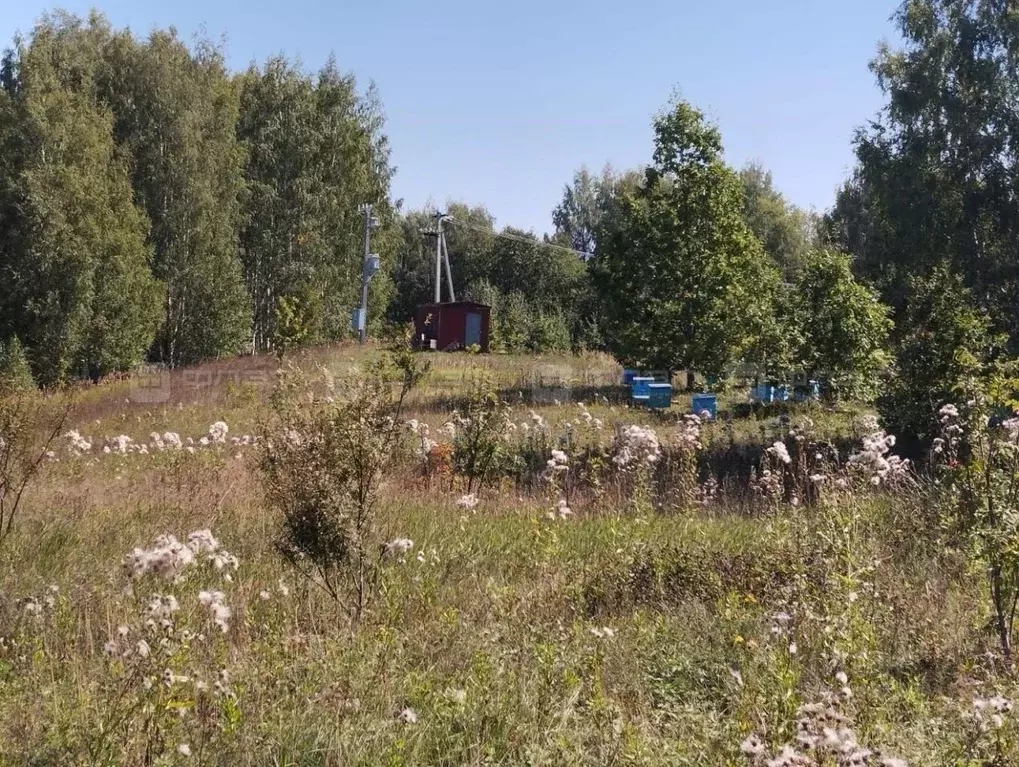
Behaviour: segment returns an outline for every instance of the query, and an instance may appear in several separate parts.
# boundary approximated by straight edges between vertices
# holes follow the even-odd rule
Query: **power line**
[[[584,259],[588,259],[593,258],[594,254],[573,249],[565,246],[561,246],[520,235],[509,234],[492,230],[476,225],[468,223],[452,217],[446,219],[456,226],[460,226],[493,236],[520,243],[525,244],[544,247],[568,252]]]

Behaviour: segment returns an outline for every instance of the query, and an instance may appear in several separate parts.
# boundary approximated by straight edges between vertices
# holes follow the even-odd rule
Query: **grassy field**
[[[544,764],[752,765],[817,764],[1005,765],[1019,761],[1009,703],[1017,684],[989,629],[984,580],[945,539],[922,482],[875,486],[851,475],[844,459],[873,427],[864,409],[803,406],[704,424],[692,449],[683,396],[665,415],[630,410],[618,386],[619,367],[603,356],[541,358],[428,355],[433,369],[411,396],[403,418],[429,424],[433,439],[482,375],[509,405],[513,424],[545,422],[543,444],[555,447],[569,429],[572,443],[611,456],[622,426],[649,425],[661,443],[661,457],[642,480],[631,473],[577,468],[567,518],[554,513],[563,488],[544,483],[539,472],[505,471],[482,488],[473,511],[459,505],[465,482],[445,466],[432,471],[416,454],[411,431],[383,491],[381,538],[410,538],[414,546],[384,569],[378,599],[356,628],[331,597],[284,564],[277,552],[278,521],[264,501],[253,438],[264,423],[275,362],[250,358],[79,391],[66,427],[82,438],[58,437],[0,554],[0,761],[13,765],[293,765]],[[198,561],[174,579],[126,575],[123,558],[162,535],[187,536],[205,528],[238,563]],[[317,375],[338,375],[379,353],[343,347],[310,351],[296,362]],[[781,439],[794,451],[788,466],[764,449]],[[230,427],[226,441],[200,444],[214,422]],[[181,435],[182,449],[160,448],[151,433]],[[795,473],[808,466],[826,477],[809,482]],[[784,487],[775,493],[762,478],[780,475]],[[217,589],[231,613],[215,612]],[[788,745],[811,762],[780,755]],[[517,435],[506,450],[524,450]],[[722,408],[735,413],[736,394]]]

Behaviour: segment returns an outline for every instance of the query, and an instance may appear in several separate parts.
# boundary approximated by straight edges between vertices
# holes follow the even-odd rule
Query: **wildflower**
[[[148,613],[151,620],[158,621],[169,620],[173,614],[179,610],[179,604],[177,599],[172,595],[165,595],[155,594],[149,599],[148,608]]]
[[[289,596],[289,588],[283,579],[280,579],[277,584],[277,588],[281,595],[285,597]]]
[[[208,528],[190,533],[187,538],[187,546],[196,554],[205,551],[214,551],[220,546]]]
[[[133,442],[132,438],[126,435],[120,435],[112,439],[112,445],[108,445],[104,447],[104,452],[108,453],[111,452],[119,454],[127,454]]]
[[[218,571],[227,568],[232,569],[236,571],[239,567],[239,561],[237,557],[223,550],[220,550],[210,553],[208,559]],[[233,579],[227,574],[224,578],[229,582]]]
[[[760,755],[765,751],[765,746],[763,742],[757,735],[752,733],[740,745],[740,749],[743,754],[748,757],[755,757]]]
[[[230,679],[228,671],[224,668],[218,672],[217,679],[213,686],[213,693],[216,698],[222,697],[233,698],[235,694],[229,689]]]
[[[406,724],[415,724],[418,720],[418,714],[411,708],[407,707],[401,711],[398,717],[400,721]]]
[[[939,414],[943,423],[959,417],[959,412],[957,408],[954,404],[949,403],[942,406],[939,411]]]
[[[552,510],[547,516],[551,519],[559,518],[560,519],[565,519],[573,515],[573,512],[565,499],[560,499]]]
[[[208,443],[221,444],[226,442],[226,438],[229,430],[227,424],[223,421],[218,421],[210,425],[208,432]]]
[[[135,548],[133,552],[124,558],[124,567],[129,577],[138,577],[151,572],[165,578],[171,578],[176,576],[194,561],[194,552],[171,535],[169,536],[162,535],[157,537],[151,549]]]
[[[259,594],[259,598],[263,601],[268,601],[271,597],[270,592],[266,590],[261,590]]]
[[[73,455],[77,457],[92,450],[92,442],[84,437],[76,430],[71,430],[63,435],[70,443],[69,448]]]
[[[602,628],[595,627],[590,629],[591,634],[600,639],[612,639],[616,636],[614,630],[610,627],[600,627]]]
[[[569,459],[567,454],[563,451],[555,449],[551,451],[551,457],[547,462],[547,470],[551,473],[558,473],[567,471],[569,467]]]
[[[651,428],[635,425],[631,425],[622,429],[617,433],[613,443],[613,462],[619,469],[624,470],[643,464],[654,464],[660,457],[660,444],[657,436]]]
[[[143,639],[136,644],[135,650],[138,656],[144,659],[149,657],[150,653],[150,648],[147,642]]]
[[[471,512],[474,512],[480,501],[474,493],[463,495],[457,502],[457,506]]]
[[[796,752],[792,747],[787,745],[772,759],[769,760],[765,763],[766,767],[797,767],[812,764],[811,760]]]
[[[882,431],[878,431],[863,439],[863,449],[849,457],[849,466],[870,475],[869,480],[873,485],[892,484],[907,477],[909,473],[909,461],[889,452],[895,441],[894,435],[887,435]]]
[[[202,590],[199,594],[199,601],[209,609],[214,622],[221,630],[224,634],[228,631],[229,627],[228,621],[231,616],[231,608],[224,603],[225,596],[222,592],[217,590],[211,591]]]
[[[180,743],[177,748],[178,753],[186,757],[191,756],[191,751],[190,746],[186,743]]]
[[[767,449],[767,453],[778,460],[787,465],[791,463],[791,458],[783,441],[776,441],[772,446]]]
[[[414,544],[412,540],[407,538],[398,538],[382,545],[385,554],[392,554],[402,556],[412,549]]]

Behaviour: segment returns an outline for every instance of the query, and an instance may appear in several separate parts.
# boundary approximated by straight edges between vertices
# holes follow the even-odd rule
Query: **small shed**
[[[415,347],[422,349],[435,349],[443,351],[454,351],[468,348],[476,344],[484,354],[489,351],[490,306],[468,301],[434,303],[419,305],[415,319]]]

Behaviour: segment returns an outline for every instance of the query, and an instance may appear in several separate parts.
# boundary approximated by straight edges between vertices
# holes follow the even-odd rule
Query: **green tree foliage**
[[[253,339],[256,350],[272,348],[280,301],[297,302],[306,308],[304,338],[309,342],[341,337],[348,332],[349,312],[359,301],[363,227],[360,205],[371,201],[383,227],[373,231],[373,249],[389,264],[396,238],[388,202],[388,185],[392,172],[373,94],[358,95],[353,77],[340,74],[331,60],[315,79],[284,58],[269,59],[261,69],[252,66],[240,79],[240,119],[237,133],[247,149],[245,222],[240,234],[245,275],[254,310]],[[384,273],[373,280],[371,295],[377,305],[389,302],[392,280]]]
[[[1016,51],[1019,46],[1019,16],[1002,0],[907,0],[894,17],[904,45],[898,51],[883,45],[871,67],[888,101],[879,119],[856,136],[857,174],[842,190],[827,224],[828,234],[857,257],[858,268],[878,286],[888,304],[902,310],[912,277],[945,262],[960,275],[978,303],[987,307],[994,327],[1010,334],[1014,348],[1019,337],[1019,264],[1014,255],[1019,247],[1019,201],[1014,192],[1014,180],[1019,164],[1019,127],[1013,108],[1019,96],[1019,80],[1016,76]]]
[[[0,303],[0,337],[17,335],[33,350],[32,359],[38,380],[47,385],[74,375],[100,376],[139,363],[161,319],[160,286],[150,271],[151,252],[144,241],[148,223],[143,213],[134,206],[126,162],[115,147],[112,115],[91,97],[94,56],[62,56],[68,34],[79,33],[88,40],[104,34],[97,19],[86,30],[77,20],[45,19],[34,31],[30,41],[8,55],[4,68],[5,92],[0,103],[0,146],[6,160],[0,188],[5,214],[0,225],[4,256],[0,266],[0,279],[6,288]]]
[[[5,342],[0,342],[0,392],[7,391],[22,391],[34,389],[36,385],[31,370],[25,350],[16,336]]]
[[[607,218],[613,214],[616,200],[623,190],[637,188],[642,180],[641,174],[635,170],[619,174],[610,166],[606,166],[599,177],[593,176],[586,166],[575,173],[571,184],[565,186],[562,200],[553,211],[552,219],[556,234],[564,244],[579,252],[593,255],[597,249],[597,237]]]
[[[539,239],[532,233],[508,227],[496,232],[493,216],[483,207],[450,202],[445,211],[450,218],[443,223],[457,298],[475,300],[493,306],[490,345],[494,350],[516,352],[529,350],[547,351],[574,347],[575,333],[585,329],[584,307],[590,307],[591,292],[587,266],[578,254],[559,242]],[[434,211],[424,210],[407,213],[402,220],[403,242],[397,253],[395,273],[396,299],[390,307],[390,317],[395,321],[405,321],[413,316],[416,306],[434,301],[436,239],[426,233],[435,230]],[[443,276],[442,299],[449,300]]]
[[[900,324],[902,329],[896,341],[894,371],[877,403],[882,422],[888,431],[897,435],[909,453],[931,443],[938,430],[938,410],[946,403],[955,401],[957,389],[965,382],[981,378],[986,365],[995,356],[997,344],[991,333],[989,318],[979,310],[970,291],[961,277],[940,265],[927,274],[910,279]]]
[[[151,220],[150,240],[155,250],[153,273],[165,283],[165,323],[159,334],[155,355],[171,365],[189,364],[208,358],[235,353],[245,348],[251,323],[250,302],[244,288],[237,238],[241,215],[244,153],[234,136],[238,113],[238,94],[226,72],[222,52],[202,40],[191,50],[170,31],[155,31],[143,45],[124,32],[117,35],[108,46],[107,61],[109,76],[100,94],[113,110],[117,139],[133,156],[133,181],[136,198],[143,204]]]
[[[799,272],[792,295],[792,314],[799,328],[797,341],[800,345],[797,364],[811,378],[824,379],[829,395],[835,398],[868,398],[873,396],[879,373],[890,363],[886,348],[891,325],[888,307],[881,303],[876,291],[857,281],[852,273],[851,258],[846,254],[829,251],[819,251],[811,254],[805,267]]]
[[[780,192],[775,189],[771,173],[758,164],[750,163],[738,173],[744,191],[743,218],[749,228],[761,242],[766,253],[773,259],[787,279],[792,279],[798,270],[803,266],[810,247],[810,217],[799,209],[787,202]]]
[[[723,163],[720,133],[705,121],[699,110],[679,101],[655,119],[655,151],[652,165],[646,169],[644,185],[634,192],[622,194],[619,213],[598,238],[598,256],[593,262],[602,303],[607,344],[623,362],[645,368],[695,368],[710,374],[720,374],[758,343],[771,316],[779,275],[742,219],[743,192],[737,175]]]

